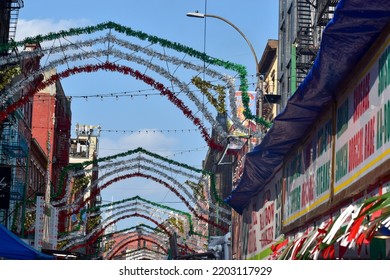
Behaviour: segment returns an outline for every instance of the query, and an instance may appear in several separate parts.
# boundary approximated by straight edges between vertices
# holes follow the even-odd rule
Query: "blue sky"
[[[259,59],[268,39],[277,39],[278,29],[278,1],[254,0],[235,1],[231,0],[222,0],[192,1],[188,0],[102,1],[84,0],[80,1],[24,0],[24,7],[20,10],[16,40],[21,40],[26,37],[75,27],[92,26],[103,22],[112,21],[121,25],[185,45],[200,51],[205,50],[208,55],[247,66],[248,72],[249,90],[254,90],[255,61],[248,45],[238,32],[226,23],[215,18],[200,19],[187,17],[185,13],[197,11],[220,16],[234,23],[246,36],[252,44]],[[208,149],[207,144],[195,126],[172,104],[142,83],[125,77],[117,73],[99,72],[95,74],[82,74],[61,80],[66,96],[90,96],[90,98],[72,98],[72,130],[76,123],[102,126],[99,151],[100,156],[112,155],[139,147],[200,169]],[[137,185],[130,189],[128,184],[134,182],[123,182],[103,192],[104,200],[118,200],[136,195],[177,208],[183,207],[177,198],[171,193],[143,180],[137,180]],[[91,96],[130,91],[134,97],[106,98],[95,98]],[[146,93],[154,94],[146,97]]]

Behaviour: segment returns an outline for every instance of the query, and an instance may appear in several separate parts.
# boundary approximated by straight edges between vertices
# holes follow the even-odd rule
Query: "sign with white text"
[[[283,210],[283,225],[285,226],[290,224],[310,211],[323,204],[328,201],[330,196],[332,160],[332,123],[331,112],[327,112],[317,128],[302,145],[298,148],[294,154],[286,163],[284,167],[284,172],[286,180],[284,205]]]
[[[389,69],[390,61],[390,55],[389,38],[385,46],[366,68],[367,70],[362,72],[357,81],[349,90],[345,98],[339,102],[336,119],[337,120],[335,150],[336,151],[334,181],[335,181],[334,193],[336,194],[342,191],[361,178],[378,167],[390,158],[390,73]]]
[[[269,183],[265,186],[264,190],[252,199],[250,204],[243,213],[244,219],[248,224],[248,246],[245,258],[248,259],[265,259],[271,254],[270,247],[279,240],[281,233],[281,207],[282,185],[282,181],[281,170],[275,174]]]

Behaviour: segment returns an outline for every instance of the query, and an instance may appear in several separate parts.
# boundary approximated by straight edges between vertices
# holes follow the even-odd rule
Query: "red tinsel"
[[[141,80],[147,84],[160,91],[161,95],[165,96],[182,111],[184,115],[194,123],[200,130],[203,137],[210,148],[222,151],[224,147],[216,143],[215,143],[208,133],[207,129],[203,125],[200,119],[194,116],[189,108],[185,106],[183,101],[178,98],[168,89],[162,84],[156,81],[152,78],[143,74],[138,71],[126,66],[117,65],[109,62],[106,62],[101,64],[91,65],[91,64],[78,67],[76,66],[59,73],[53,75],[43,82],[43,77],[40,76],[37,80],[38,82],[32,91],[29,92],[20,99],[7,107],[5,111],[0,112],[0,123],[4,121],[7,116],[26,103],[30,97],[31,97],[36,93],[42,90],[48,86],[62,79],[76,74],[96,72],[100,70],[104,70],[121,73],[125,75],[133,76],[136,80]]]
[[[113,224],[114,224],[119,221],[127,218],[138,217],[144,218],[154,223],[155,224],[165,232],[166,232],[168,236],[171,236],[171,234],[166,228],[166,227],[159,223],[157,221],[150,217],[139,213],[134,213],[134,214],[122,216],[112,221],[106,225],[96,233],[92,236],[90,237],[88,241],[78,245],[74,246],[70,249],[71,251],[84,247],[88,245],[92,245],[102,234],[104,234],[106,228]]]
[[[127,179],[135,177],[140,177],[152,180],[164,186],[170,190],[177,195],[194,215],[199,219],[204,221],[212,225],[225,231],[228,229],[198,214],[195,210],[183,196],[179,192],[164,181],[155,177],[151,175],[144,174],[140,172],[136,172],[134,173],[130,173],[125,175],[119,176],[107,182],[98,188],[92,190],[90,196],[84,201],[80,203],[76,209],[68,214],[69,215],[74,214],[79,212],[83,207],[90,199],[98,194],[105,188],[112,184],[121,180]]]

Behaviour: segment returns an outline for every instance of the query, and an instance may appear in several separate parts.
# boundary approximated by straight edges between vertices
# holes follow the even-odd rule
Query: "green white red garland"
[[[143,32],[135,31],[130,28],[122,26],[113,22],[109,22],[82,28],[73,28],[67,31],[61,31],[54,33],[50,33],[46,35],[39,35],[32,38],[26,38],[25,40],[18,42],[14,42],[1,46],[0,49],[6,50],[32,43],[41,43],[45,41],[50,41],[62,38],[68,36],[75,36],[85,34],[90,34],[107,29],[116,31],[130,37],[135,37],[141,40],[147,41],[153,44],[158,44],[163,47],[172,49],[184,53],[202,60],[203,61],[210,64],[219,66],[235,71],[239,74],[241,82],[240,89],[243,93],[242,101],[245,109],[244,112],[244,116],[248,119],[256,119],[256,122],[269,127],[269,123],[262,119],[257,119],[251,112],[249,108],[249,96],[247,96],[247,82],[246,77],[247,73],[244,66],[224,61],[207,56],[206,54],[195,50],[186,46],[176,43],[154,36],[149,35]]]

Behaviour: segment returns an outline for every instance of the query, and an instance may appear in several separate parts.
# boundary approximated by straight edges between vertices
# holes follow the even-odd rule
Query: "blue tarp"
[[[49,260],[54,259],[54,256],[44,254],[38,251],[24,242],[18,237],[1,224],[0,225],[0,257],[12,260]]]
[[[246,155],[243,174],[238,185],[225,200],[240,215],[254,196],[262,190],[274,171],[282,162],[285,156],[300,139],[305,135],[310,127],[317,119],[322,111],[339,92],[339,87],[343,80],[372,45],[386,25],[390,23],[390,0],[340,0],[335,10],[334,17],[328,24],[323,33],[321,44],[312,68],[308,75],[298,88],[294,95],[290,98],[286,107],[274,120],[273,125],[265,136],[262,142]]]

